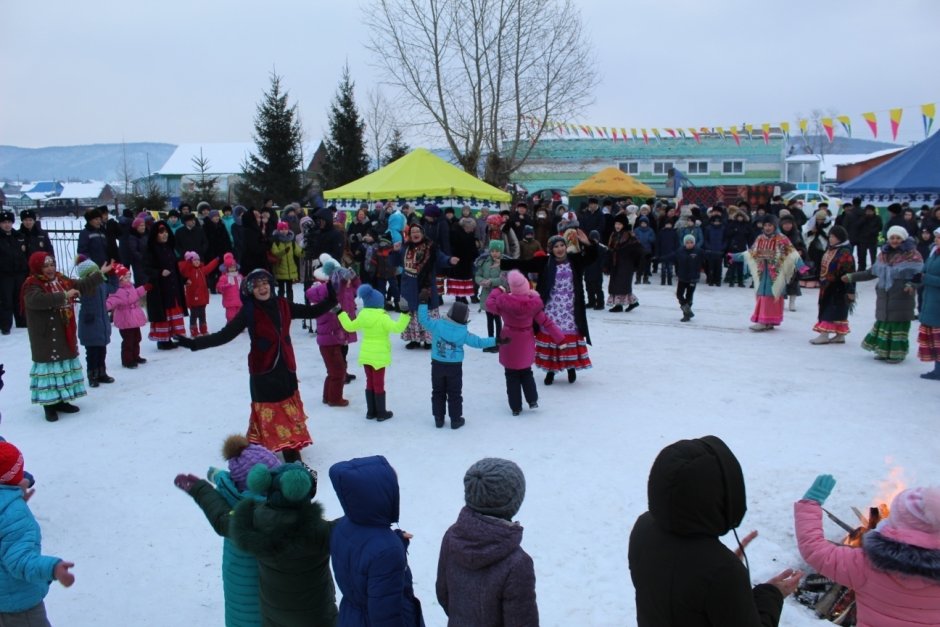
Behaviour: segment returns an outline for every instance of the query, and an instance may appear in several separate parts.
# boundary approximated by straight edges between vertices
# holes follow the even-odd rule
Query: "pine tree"
[[[254,139],[257,147],[255,153],[247,157],[242,174],[244,181],[238,188],[238,196],[242,203],[260,207],[265,198],[272,198],[281,206],[290,202],[303,200],[309,188],[303,175],[302,130],[296,105],[288,106],[288,93],[281,88],[281,77],[272,72],[270,88],[257,108]]]
[[[396,128],[392,131],[392,135],[382,160],[382,166],[386,165],[407,154],[412,149],[404,142],[400,129]]]
[[[199,155],[194,155],[191,160],[194,168],[194,176],[190,177],[192,180],[192,188],[183,194],[183,199],[194,207],[200,202],[204,201],[215,207],[217,203],[217,197],[218,177],[209,175],[211,165],[208,159],[204,157],[201,146]]]
[[[348,66],[346,66],[334,101],[331,105],[329,120],[330,133],[328,138],[324,143],[326,154],[323,166],[323,188],[327,190],[335,188],[364,176],[369,170],[369,159],[366,154],[364,137],[365,125],[357,110],[354,99],[354,85],[351,80]]]

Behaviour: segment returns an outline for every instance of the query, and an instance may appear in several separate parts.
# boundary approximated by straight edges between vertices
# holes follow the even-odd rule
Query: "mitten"
[[[153,286],[151,283],[147,283],[143,286],[146,292],[150,292],[153,288]]]
[[[188,493],[199,479],[197,476],[190,474],[178,474],[174,480],[174,485],[180,489]]]
[[[173,336],[172,341],[177,344],[191,350],[195,350],[195,343],[192,338],[180,335],[176,335],[178,336]]]
[[[428,288],[423,288],[419,294],[419,304],[427,304],[430,299],[430,292]]]
[[[829,496],[836,483],[836,481],[832,475],[825,474],[823,475],[818,475],[809,489],[805,494],[803,498],[807,500],[812,500],[822,505]]]
[[[808,265],[804,265],[798,269],[798,274],[803,275],[810,271],[808,270],[810,269]]]
[[[331,312],[338,315],[339,313],[343,311],[341,304],[337,303],[334,307],[331,308]]]

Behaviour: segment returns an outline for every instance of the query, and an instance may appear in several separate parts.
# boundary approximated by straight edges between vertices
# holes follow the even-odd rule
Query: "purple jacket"
[[[357,341],[357,336],[355,332],[348,332],[344,330],[337,319],[337,315],[330,310],[316,319],[316,330],[317,342],[319,346],[328,346],[348,344]],[[360,284],[359,278],[355,277],[349,283],[337,281],[334,286],[338,303],[351,319],[356,319],[356,292]],[[311,304],[323,301],[328,298],[328,289],[326,283],[317,282],[308,289],[305,294]]]
[[[436,585],[437,598],[448,617],[448,626],[503,627],[538,627],[539,621],[536,599],[534,566],[532,559],[520,546],[524,528],[516,523],[481,514],[465,507],[461,511],[455,524],[450,527],[442,540]]]
[[[522,295],[509,293],[499,289],[493,289],[486,301],[485,307],[488,312],[502,317],[503,325],[501,336],[510,338],[510,342],[499,346],[499,362],[506,369],[525,369],[531,367],[535,359],[535,338],[533,328],[533,322],[537,324],[557,342],[563,341],[564,335],[551,319],[544,314],[542,301],[538,293],[530,290],[528,294]]]

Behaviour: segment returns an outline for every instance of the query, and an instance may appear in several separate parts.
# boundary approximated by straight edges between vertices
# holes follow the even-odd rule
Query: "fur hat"
[[[513,461],[497,458],[484,458],[472,465],[467,471],[464,478],[465,500],[467,507],[482,514],[510,520],[518,513],[525,495],[525,479],[522,470]]]
[[[357,290],[357,296],[362,300],[364,308],[373,308],[384,309],[384,299],[381,293],[366,283],[362,283]]]
[[[626,207],[626,212],[629,214],[634,214],[638,212],[639,208],[636,204],[631,204]]]
[[[877,531],[889,539],[906,544],[933,550],[940,549],[940,488],[917,487],[900,492],[893,500],[890,507],[890,515],[878,525]]]
[[[261,464],[270,469],[277,467],[281,463],[273,453],[262,446],[250,443],[245,436],[238,434],[227,436],[222,449],[223,458],[227,460],[229,472],[237,488],[241,491],[246,490],[248,474],[255,465]]]
[[[247,478],[247,487],[256,494],[266,496],[266,503],[273,508],[295,508],[313,499],[316,494],[317,484],[316,473],[300,463],[286,463],[278,466],[272,470],[263,464],[256,464],[249,472]]]
[[[828,212],[824,210],[820,209],[814,213],[814,220],[819,221],[827,221],[830,217]]]
[[[85,256],[80,254],[76,258],[76,263],[74,269],[76,274],[79,279],[84,278],[94,272],[99,270],[99,266],[93,261]]]
[[[695,244],[696,240],[694,235],[690,233],[691,234],[686,234],[683,238],[683,245],[684,245],[689,242]]]
[[[562,214],[561,219],[558,224],[558,233],[562,232],[567,229],[572,228],[579,228],[579,222],[575,213],[570,211]]]
[[[778,217],[781,219],[788,218],[792,218],[792,215],[790,211],[786,209],[781,209],[778,214]]]
[[[453,322],[463,325],[467,324],[469,320],[469,308],[467,304],[459,301],[455,301],[448,310],[447,314],[447,318]]]
[[[531,292],[531,286],[529,280],[519,270],[511,270],[507,276],[507,281],[511,294],[526,295]]]
[[[205,209],[207,210],[211,210],[211,204],[206,201],[202,201],[197,204],[196,211],[197,213],[201,212]]]
[[[184,224],[190,222],[195,222],[196,220],[196,214],[192,213],[182,214],[182,221]]]
[[[28,218],[35,220],[37,219],[37,215],[34,209],[25,209],[20,212],[20,220],[24,220]]]
[[[209,211],[208,217],[210,218],[221,217],[221,215],[219,211],[214,209]]]
[[[327,253],[322,253],[319,257],[320,264],[314,272],[314,278],[319,281],[324,282],[328,281],[333,272],[340,268],[340,264],[330,255]]]
[[[501,253],[503,253],[505,249],[505,243],[500,239],[491,239],[488,246],[489,251],[497,250]]]
[[[462,217],[458,222],[459,226],[465,229],[472,228],[476,228],[476,222],[473,218],[467,217]]]
[[[28,260],[28,266],[30,273],[38,275],[42,274],[43,267],[47,259],[52,259],[54,262],[54,258],[50,253],[42,251],[38,251],[31,254]]]
[[[15,214],[11,211],[4,210],[0,210],[0,222],[15,222]]]
[[[618,223],[624,226],[625,230],[629,228],[629,221],[627,216],[625,213],[621,213],[614,216],[613,221],[614,223]]]
[[[886,237],[887,238],[894,236],[900,237],[904,240],[908,239],[909,235],[908,231],[903,227],[898,225],[894,225],[887,230]]]
[[[17,485],[23,480],[24,474],[24,460],[22,454],[17,447],[10,443],[4,441],[0,443],[0,484],[7,485]]]
[[[194,251],[188,251],[184,253],[184,260],[192,262],[195,261],[199,261],[200,257],[198,253]]]
[[[829,234],[831,236],[836,236],[841,244],[848,240],[848,236],[847,232],[845,228],[839,225],[835,225],[830,229]]]

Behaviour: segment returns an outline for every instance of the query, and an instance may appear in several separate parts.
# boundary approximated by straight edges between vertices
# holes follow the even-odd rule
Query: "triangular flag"
[[[693,136],[696,142],[700,144],[701,142],[700,135],[695,129],[690,127],[689,129],[688,129]]]
[[[594,133],[589,126],[582,125],[580,128],[587,135],[588,135],[593,138],[594,137]]]
[[[615,143],[617,139],[617,132],[618,132],[616,127],[611,127],[611,131],[612,139]]]
[[[638,140],[638,136],[637,129],[635,128],[631,128],[631,134],[633,138],[635,141]]]
[[[762,133],[765,144],[769,144],[770,123],[762,123]]]
[[[872,133],[874,138],[877,138],[877,118],[875,112],[862,113],[862,116],[868,125]]]
[[[808,126],[808,120],[806,119],[801,119],[797,121],[800,129],[801,135],[805,138]]]
[[[836,118],[840,123],[846,132],[847,135],[850,139],[852,136],[851,125],[851,121],[849,117],[844,115],[841,115],[836,117]]]
[[[821,119],[821,123],[828,138],[830,143],[833,141],[834,135],[834,126],[832,118],[825,117]]]
[[[724,139],[725,135],[723,127],[716,127],[716,131],[719,136],[719,138]]]
[[[903,111],[901,108],[889,109],[892,134],[892,139],[895,140],[897,139],[897,135],[901,120]]]
[[[753,125],[751,124],[745,124],[744,126],[748,139],[752,139]]]
[[[641,131],[644,141],[645,144],[649,144],[649,140],[646,128],[642,128]]]
[[[673,138],[677,138],[677,134],[675,130],[671,128],[665,128],[664,130]]]
[[[658,128],[653,128],[652,131],[654,135],[657,139],[661,141],[662,138],[661,137],[660,132]]]
[[[623,137],[623,141],[627,141],[628,137],[626,129],[623,127],[620,128],[622,139]]]
[[[596,126],[593,128],[595,128],[598,134],[602,137],[606,137],[606,127],[602,127]]]
[[[740,137],[735,127],[733,126],[729,127],[729,131],[734,139],[737,145],[740,146]]]
[[[679,136],[683,139],[685,139],[687,138],[685,132],[682,128],[679,128],[675,130],[677,131]]]
[[[921,106],[925,138],[929,136],[936,113],[936,105],[932,103],[930,104],[925,104]]]
[[[786,140],[789,141],[790,137],[790,126],[789,122],[781,122],[779,126]]]

